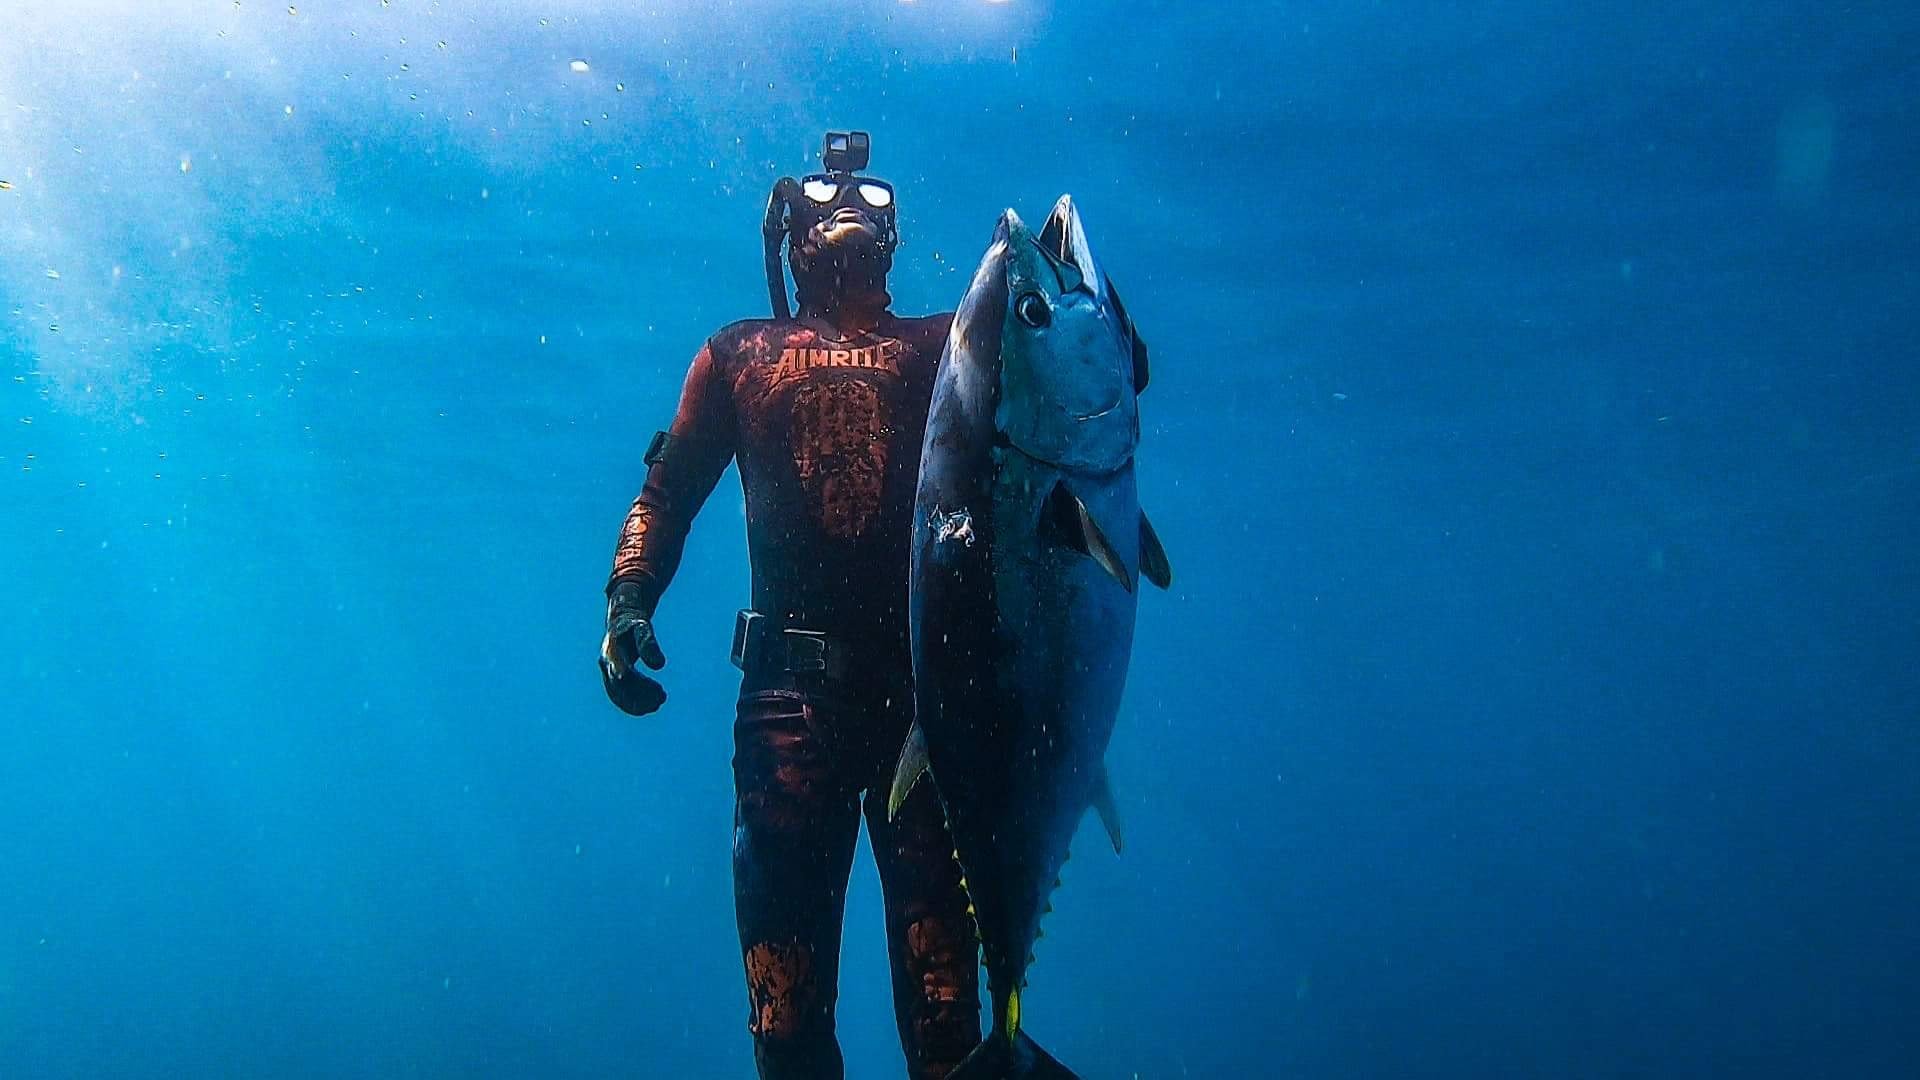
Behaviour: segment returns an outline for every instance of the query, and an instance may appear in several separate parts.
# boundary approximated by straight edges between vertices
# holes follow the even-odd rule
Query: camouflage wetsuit
[[[763,1077],[839,1077],[843,1071],[833,1021],[845,892],[863,811],[884,891],[896,1016],[912,1077],[944,1077],[979,1039],[976,940],[945,820],[931,785],[920,785],[890,823],[886,813],[888,783],[911,719],[906,592],[910,516],[932,381],[951,315],[905,320],[887,314],[873,330],[839,341],[824,322],[755,320],[733,324],[712,337],[692,362],[669,437],[623,527],[610,583],[637,581],[650,609],[675,572],[691,521],[732,458],[738,458],[745,496],[754,606],[778,638],[786,627],[822,633],[836,660],[831,674],[796,673],[783,664],[749,665],[738,701],[735,726],[735,895],[757,1064]]]

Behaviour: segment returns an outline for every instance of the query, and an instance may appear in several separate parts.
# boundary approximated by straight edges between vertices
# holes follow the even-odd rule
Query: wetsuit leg
[[[947,1076],[980,1040],[977,929],[970,913],[952,840],[934,785],[922,781],[888,822],[888,786],[877,783],[865,798],[865,814],[884,893],[896,1018],[911,1078],[933,1080]]]
[[[860,818],[857,790],[838,770],[832,730],[816,704],[793,692],[770,691],[742,696],[735,725],[736,822],[734,856],[736,910],[751,1007],[749,1027],[755,1041],[755,1057],[760,1077],[837,1080],[844,1072],[835,1030],[838,965],[845,894]]]

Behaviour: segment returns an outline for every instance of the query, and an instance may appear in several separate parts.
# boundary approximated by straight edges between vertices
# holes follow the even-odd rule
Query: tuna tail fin
[[[898,761],[888,799],[888,820],[892,820],[921,776],[930,769],[926,739],[923,728],[916,721],[911,727]]]
[[[1016,1032],[1011,1038],[995,1033],[977,1046],[949,1076],[949,1080],[1079,1080],[1078,1076],[1052,1056],[1023,1032]]]
[[[1146,515],[1142,512],[1140,522],[1141,573],[1153,584],[1163,590],[1170,588],[1172,573],[1169,560],[1164,548]]]
[[[1056,535],[1066,546],[1089,556],[1104,570],[1130,592],[1134,591],[1133,580],[1123,560],[1094,520],[1086,505],[1062,482],[1058,482],[1048,496],[1047,505],[1050,524]]]

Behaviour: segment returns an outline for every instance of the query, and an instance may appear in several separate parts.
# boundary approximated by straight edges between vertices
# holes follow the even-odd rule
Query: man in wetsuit
[[[753,604],[736,625],[734,659],[744,672],[735,721],[735,898],[757,1064],[761,1077],[840,1077],[843,1071],[834,1018],[844,899],[862,813],[882,880],[897,1023],[912,1077],[944,1077],[979,1040],[976,934],[943,813],[932,785],[920,785],[890,822],[886,810],[890,775],[911,721],[907,593],[910,516],[933,378],[952,315],[904,318],[892,314],[885,281],[898,235],[891,186],[854,172],[865,166],[865,135],[830,135],[825,173],[777,185],[768,215],[768,264],[777,318],[736,322],[717,332],[694,357],[672,424],[648,450],[646,483],[624,522],[610,578],[602,673],[609,699],[628,713],[644,716],[664,703],[665,692],[635,664],[658,670],[665,661],[651,624],[656,604],[673,577],[692,520],[731,460],[737,460],[746,502]],[[783,236],[798,293],[800,316],[787,319],[777,254]]]

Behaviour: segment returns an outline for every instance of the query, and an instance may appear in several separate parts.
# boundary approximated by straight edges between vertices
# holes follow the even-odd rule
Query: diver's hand
[[[666,692],[657,681],[635,668],[635,660],[654,670],[660,670],[666,663],[638,585],[624,581],[615,587],[609,598],[606,633],[601,647],[600,662],[604,689],[610,701],[623,711],[635,716],[647,715],[659,709],[666,699]]]

